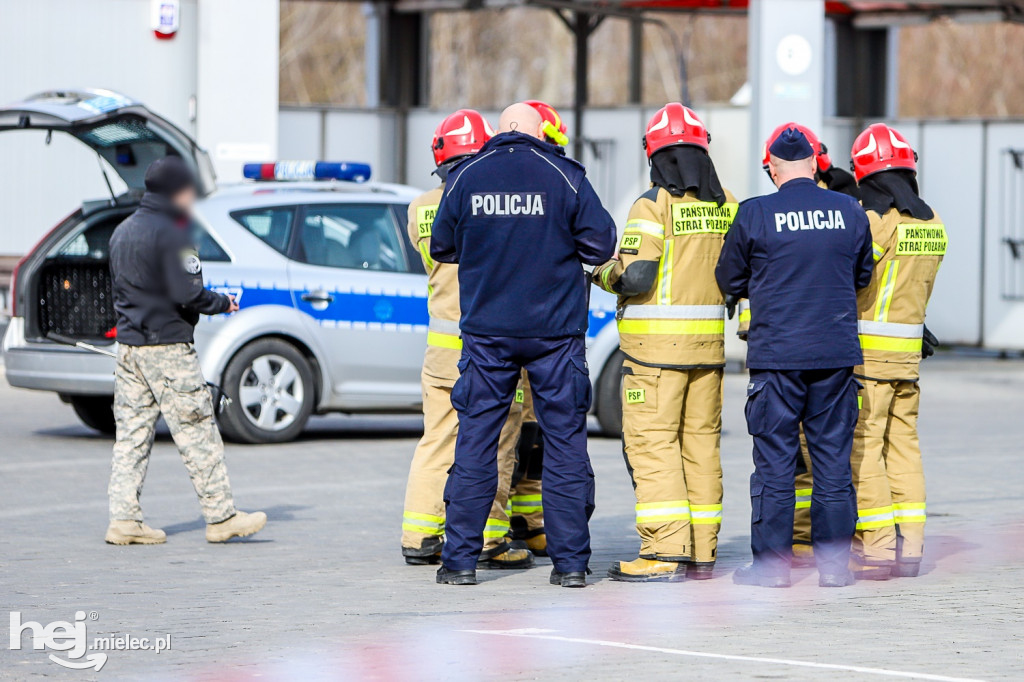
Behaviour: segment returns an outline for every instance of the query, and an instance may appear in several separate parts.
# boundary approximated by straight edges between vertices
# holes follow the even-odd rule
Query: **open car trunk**
[[[132,206],[106,211],[87,220],[84,226],[77,226],[68,239],[59,242],[47,252],[35,270],[30,287],[35,290],[32,308],[32,321],[28,328],[40,339],[54,334],[75,339],[111,344],[115,337],[116,315],[114,311],[108,255],[110,237],[116,227],[131,211]]]
[[[68,134],[95,151],[103,167],[116,173],[129,188],[125,194],[105,200],[88,202],[55,227],[20,264],[14,287],[14,305],[18,315],[24,315],[26,338],[39,342],[51,334],[102,343],[113,343],[115,321],[108,264],[109,240],[114,228],[134,210],[144,189],[145,170],[158,158],[176,154],[190,164],[197,179],[201,197],[215,190],[215,177],[208,156],[188,134],[133,99],[105,89],[52,90],[0,108],[0,131],[36,130]]]

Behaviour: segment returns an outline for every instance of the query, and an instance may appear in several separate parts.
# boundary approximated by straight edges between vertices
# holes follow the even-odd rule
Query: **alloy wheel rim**
[[[276,432],[287,428],[294,423],[302,409],[305,388],[301,377],[294,363],[280,355],[269,354],[255,357],[242,373],[238,392],[240,408],[251,424],[264,431]]]

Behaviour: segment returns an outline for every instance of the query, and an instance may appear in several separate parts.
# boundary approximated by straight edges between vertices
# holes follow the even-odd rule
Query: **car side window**
[[[339,268],[400,272],[408,272],[408,266],[399,236],[393,212],[388,204],[314,204],[306,207],[300,226],[295,253],[296,260],[314,265]]]
[[[287,253],[292,231],[295,207],[274,207],[268,208],[231,212],[231,217],[254,235],[282,254]]]
[[[226,252],[203,227],[193,221],[191,225],[191,238],[197,249],[199,257],[203,262],[230,262],[230,257]]]

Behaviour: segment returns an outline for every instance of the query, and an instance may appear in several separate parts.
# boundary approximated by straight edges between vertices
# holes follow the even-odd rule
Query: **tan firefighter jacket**
[[[722,205],[700,201],[692,191],[681,197],[674,196],[662,188],[654,187],[639,198],[632,207],[619,245],[619,258],[597,267],[593,279],[601,288],[619,295],[617,318],[621,349],[630,358],[642,364],[663,367],[679,368],[724,366],[724,299],[713,274],[726,236],[739,207],[732,194],[726,191],[727,202]]]
[[[934,286],[934,281],[947,247],[947,236],[945,228],[937,214],[926,222],[903,214],[891,207],[883,216],[868,210],[876,264],[870,285],[858,292],[859,334],[865,362],[855,371],[859,376],[883,380],[918,380],[926,307]]]

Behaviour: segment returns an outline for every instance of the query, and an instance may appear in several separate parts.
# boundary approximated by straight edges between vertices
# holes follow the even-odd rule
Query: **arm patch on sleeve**
[[[191,275],[197,275],[201,273],[202,269],[202,265],[197,251],[193,249],[186,249],[181,252],[182,263],[185,272]]]

